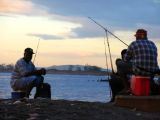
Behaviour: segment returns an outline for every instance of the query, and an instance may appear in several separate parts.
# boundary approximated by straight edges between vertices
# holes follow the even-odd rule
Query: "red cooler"
[[[150,92],[150,77],[138,76],[132,76],[131,81],[131,88],[132,94],[136,95],[137,96],[149,96]]]

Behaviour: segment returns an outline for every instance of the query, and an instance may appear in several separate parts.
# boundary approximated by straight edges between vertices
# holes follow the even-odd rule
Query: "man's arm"
[[[124,61],[130,61],[131,60],[133,56],[134,45],[135,44],[131,43],[128,48],[125,55],[124,56]]]
[[[36,70],[35,66],[33,66],[35,65],[31,63],[29,64],[26,65],[25,61],[22,59],[21,59],[17,61],[15,65],[14,71],[18,74],[19,77],[25,77],[33,75],[45,75],[46,74],[46,70],[43,68],[39,69],[41,70]],[[28,67],[27,65],[28,65],[30,66]]]
[[[36,70],[29,72],[24,75],[25,77],[35,75],[45,75],[46,74],[46,70],[43,68],[39,69],[41,70]]]

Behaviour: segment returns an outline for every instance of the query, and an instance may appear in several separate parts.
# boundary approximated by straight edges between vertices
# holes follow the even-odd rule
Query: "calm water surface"
[[[110,100],[110,89],[108,83],[109,82],[97,82],[97,80],[105,79],[107,77],[105,76],[84,75],[66,75],[52,74],[49,74],[45,75],[45,82],[49,83],[51,85],[52,99],[56,99],[75,100],[85,101],[96,102],[106,102]],[[10,87],[10,79],[11,73],[0,73],[0,98],[11,98],[11,93],[12,89]],[[32,99],[35,92],[35,89],[33,89],[31,94],[33,95],[31,97]]]

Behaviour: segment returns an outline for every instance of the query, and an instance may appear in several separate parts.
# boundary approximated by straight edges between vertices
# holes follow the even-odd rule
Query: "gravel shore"
[[[34,100],[32,99],[23,99],[15,101],[11,100],[0,100],[0,120],[160,120],[160,112],[154,113],[150,113],[146,112],[136,111],[136,109],[130,109],[118,107],[116,106],[112,103],[108,103],[90,102],[73,101],[59,100],[39,99]]]

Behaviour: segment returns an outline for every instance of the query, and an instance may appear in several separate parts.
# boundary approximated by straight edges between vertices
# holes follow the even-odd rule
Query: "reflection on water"
[[[10,74],[8,73],[0,73],[0,98],[10,98],[11,95],[10,94],[11,92],[10,83],[9,79],[10,81]]]
[[[57,99],[74,100],[89,101],[91,102],[96,101],[101,102],[105,102],[109,101],[110,97],[110,91],[109,87],[108,82],[97,82],[97,80],[105,79],[107,77],[103,76],[84,75],[61,75],[47,74],[45,77],[45,82],[49,83],[51,85],[52,99]],[[11,91],[12,91],[10,87],[10,73],[0,73],[0,98],[10,98],[11,96]],[[31,97],[32,99],[35,92],[35,89],[34,89],[31,94],[33,95]]]

